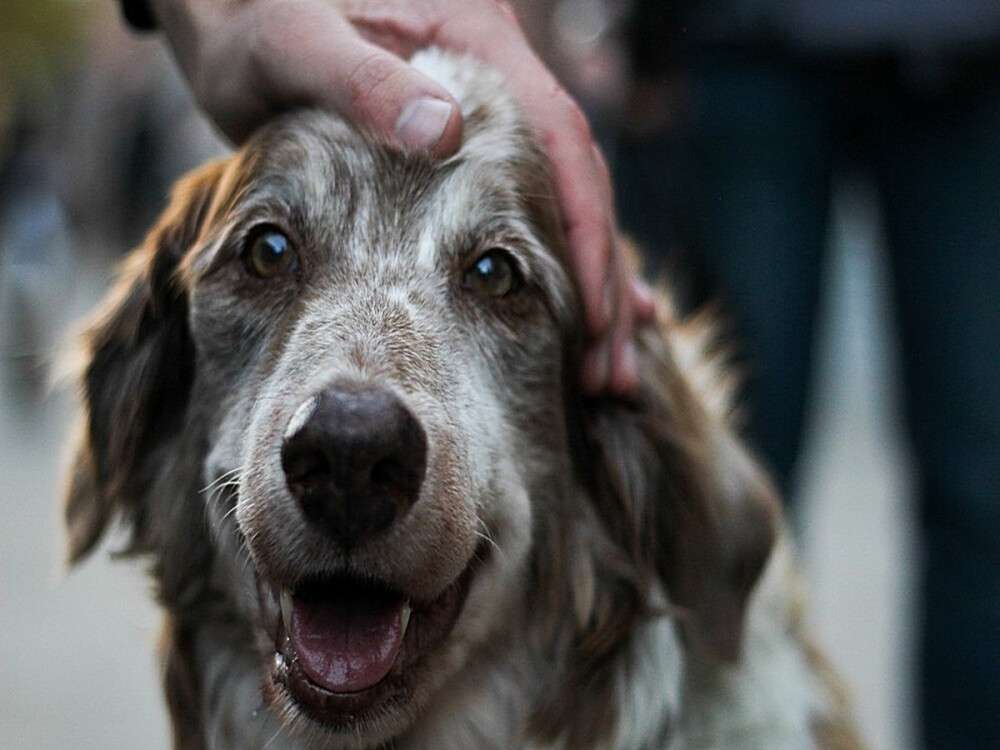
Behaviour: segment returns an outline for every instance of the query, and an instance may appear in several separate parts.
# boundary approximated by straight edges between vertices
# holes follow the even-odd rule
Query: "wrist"
[[[189,34],[206,25],[213,17],[221,17],[229,4],[224,0],[123,0],[127,3],[134,1],[147,4],[156,25],[167,33],[176,33],[181,32]]]
[[[206,37],[206,30],[215,27],[214,18],[222,14],[224,0],[144,0],[149,5],[157,27],[167,38],[176,60],[190,81],[194,82],[198,70],[200,54],[202,50],[202,42]]]

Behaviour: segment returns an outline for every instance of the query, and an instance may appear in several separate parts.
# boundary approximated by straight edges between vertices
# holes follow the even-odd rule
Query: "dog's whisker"
[[[200,494],[205,494],[220,486],[229,486],[235,483],[238,484],[239,480],[239,476],[242,472],[242,467],[238,467],[220,475],[199,491]]]
[[[230,485],[224,485],[210,491],[206,501],[208,506],[220,505],[235,500],[236,493],[228,491],[233,487]],[[223,516],[221,520],[225,520],[228,514],[232,512],[232,508],[236,508],[236,503],[233,501],[232,506]]]
[[[217,477],[213,482],[213,483],[221,481],[237,475],[242,472],[242,467],[238,466],[228,471],[224,472]]]
[[[481,526],[484,532],[488,537],[492,541],[494,541],[496,535],[490,527],[486,520],[480,517],[477,517],[477,522],[479,526]]]
[[[484,533],[478,530],[473,530],[473,533],[479,538],[486,542],[502,557],[506,557],[505,553],[495,540],[488,533]]]
[[[230,517],[234,515],[238,508],[238,506],[235,502],[232,507],[224,513],[220,520],[221,523],[225,523]]]

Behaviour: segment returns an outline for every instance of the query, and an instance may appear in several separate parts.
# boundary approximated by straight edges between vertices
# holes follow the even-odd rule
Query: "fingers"
[[[578,105],[558,84],[529,47],[515,22],[501,10],[490,25],[491,33],[485,41],[476,34],[485,24],[460,18],[441,30],[440,36],[448,44],[462,43],[466,49],[502,71],[546,152],[551,163],[569,251],[569,263],[580,290],[590,342],[584,358],[581,380],[584,390],[594,394],[609,390],[615,394],[630,395],[638,383],[636,350],[632,340],[636,301],[644,301],[632,291],[631,273],[622,261],[615,240],[615,222],[610,173],[595,143],[587,121]],[[648,313],[649,304],[642,304],[642,314]]]
[[[611,341],[607,388],[611,392],[618,395],[628,396],[636,390],[639,381],[638,358],[634,335],[635,312],[631,292],[631,278],[622,271],[619,276],[619,291],[620,299],[617,318],[610,334]]]
[[[587,119],[573,98],[563,89],[530,47],[508,5],[495,2],[482,3],[467,2],[469,10],[455,15],[438,28],[434,41],[445,47],[471,53],[500,71],[549,158],[562,213],[574,272],[581,287],[589,330],[595,335],[607,329],[613,318],[605,287],[611,254],[614,225],[610,183],[606,167],[597,150]]]
[[[631,290],[632,304],[637,322],[644,323],[650,323],[655,319],[656,313],[656,305],[654,296],[652,291],[647,284],[637,277],[632,278]]]
[[[538,134],[551,164],[569,252],[569,262],[581,292],[587,329],[592,337],[598,338],[606,334],[614,319],[619,297],[617,289],[612,281],[615,223],[608,172],[595,146],[587,120],[573,99],[555,83],[542,67],[542,75],[530,75],[523,83],[514,82],[515,88],[521,87],[519,98],[530,122]]]
[[[190,16],[180,17],[176,9],[166,30],[202,106],[233,141],[239,143],[276,112],[297,107],[317,107],[337,112],[354,124],[387,142],[409,150],[423,150],[442,157],[455,152],[461,143],[462,121],[459,105],[445,89],[407,64],[402,58],[363,37],[329,0],[272,0],[234,4],[191,7]],[[199,39],[200,44],[182,43],[187,36]]]
[[[253,61],[257,75],[275,99],[287,98],[290,104],[309,104],[335,110],[356,125],[387,141],[411,150],[426,150],[439,157],[453,153],[460,146],[462,121],[459,106],[446,90],[390,52],[363,38],[338,10],[325,3],[310,1],[269,5],[262,11],[270,16],[262,27],[269,30],[259,34]]]
[[[635,306],[630,302],[624,302],[617,307],[618,314],[611,329],[603,336],[591,342],[584,355],[581,374],[581,384],[585,393],[596,395],[605,392],[626,397],[634,395],[639,383],[639,373],[638,352],[634,338]],[[627,294],[631,283],[626,280],[626,288],[622,293]]]
[[[588,331],[594,338],[604,335],[613,321],[616,307],[619,301],[617,289],[612,278],[614,248],[614,220],[610,184],[602,162],[596,160],[589,127],[573,103],[573,109],[563,115],[568,123],[550,122],[547,126],[546,146],[553,166],[554,178],[564,219],[564,227],[570,254],[570,261],[581,291]]]
[[[591,349],[591,358],[584,372],[584,384],[588,391],[595,393],[605,390],[617,395],[628,396],[634,392],[638,384],[638,356],[633,336],[636,314],[636,282],[617,239],[610,171],[602,153],[596,145],[592,145],[591,150],[597,178],[594,184],[598,190],[608,219],[608,232],[602,237],[604,245],[598,258],[605,259],[603,280],[601,279],[602,303],[606,305],[605,312],[611,317],[608,330],[597,331],[597,338]]]
[[[618,394],[627,394],[633,388],[635,355],[632,343],[632,314],[628,289],[624,283],[626,272],[616,241],[610,174],[605,160],[596,145],[591,143],[589,147],[594,178],[589,184],[593,191],[593,197],[584,196],[582,200],[598,200],[599,206],[591,207],[590,211],[600,210],[604,220],[601,225],[592,227],[577,225],[567,227],[567,238],[573,248],[585,306],[599,302],[601,308],[587,317],[593,339],[583,365],[582,382],[587,393],[596,394],[606,390]],[[588,300],[586,284],[592,284],[591,294],[600,296]],[[571,200],[581,200],[580,195],[570,195]]]

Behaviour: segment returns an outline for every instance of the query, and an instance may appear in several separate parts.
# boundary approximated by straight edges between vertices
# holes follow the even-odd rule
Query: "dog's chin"
[[[263,611],[273,613],[266,642],[273,638],[273,652],[266,656],[265,692],[273,708],[291,725],[298,725],[302,719],[321,726],[328,733],[354,739],[404,728],[442,669],[436,659],[443,651],[462,612],[468,591],[486,553],[478,549],[461,574],[431,601],[419,601],[376,580],[339,576],[305,579],[291,591],[275,587],[260,577],[257,582]],[[372,736],[372,742],[386,739]]]

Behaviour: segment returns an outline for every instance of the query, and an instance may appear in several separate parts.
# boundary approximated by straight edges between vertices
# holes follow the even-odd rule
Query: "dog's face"
[[[754,497],[748,471],[688,385],[663,334],[650,334],[643,348],[644,386],[636,404],[584,403],[574,389],[580,328],[546,165],[501,91],[482,85],[464,98],[467,127],[462,151],[444,164],[393,152],[323,114],[297,114],[271,124],[235,156],[188,176],[143,248],[134,253],[119,289],[89,332],[84,387],[88,420],[77,454],[67,508],[74,560],[90,550],[110,518],[120,513],[132,523],[132,550],[153,555],[162,601],[193,639],[206,621],[226,622],[243,652],[253,651],[267,700],[289,729],[317,746],[370,747],[402,734],[461,671],[486,662],[499,639],[521,637],[525,621],[549,620],[553,652],[580,669],[602,669],[648,608],[650,592],[664,590],[692,614],[691,640],[730,654],[738,643],[740,612],[771,544],[770,506]],[[582,696],[569,679],[545,699],[553,736],[583,716],[578,700],[608,704],[601,687]]]
[[[563,363],[573,292],[554,247],[559,236],[541,161],[520,129],[512,127],[491,151],[471,132],[460,155],[443,165],[382,149],[325,114],[302,114],[275,123],[229,161],[207,167],[179,189],[181,223],[197,222],[196,238],[181,251],[171,283],[182,287],[193,361],[186,428],[204,436],[200,483],[214,542],[227,550],[220,579],[254,631],[269,697],[282,714],[370,744],[398,733],[480,644],[521,607],[532,534],[531,504],[555,493],[554,481],[569,474],[563,408]]]
[[[530,497],[540,497],[567,453],[562,400],[563,340],[571,291],[564,272],[546,241],[545,219],[523,195],[524,180],[505,165],[469,149],[441,166],[381,150],[324,115],[298,116],[269,128],[222,172],[200,240],[183,261],[197,364],[193,397],[210,425],[204,477],[215,536],[245,538],[260,595],[246,610],[260,630],[272,699],[289,715],[301,714],[336,730],[390,737],[506,615],[520,596],[531,536]]]

